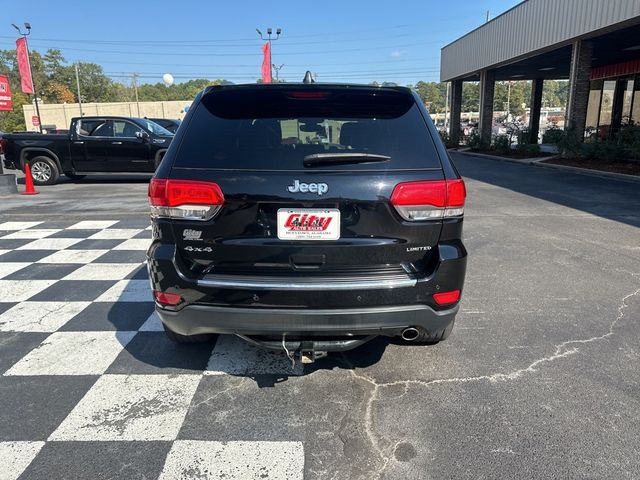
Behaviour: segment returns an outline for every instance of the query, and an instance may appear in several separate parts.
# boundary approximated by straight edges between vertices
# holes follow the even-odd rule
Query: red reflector
[[[157,302],[164,305],[175,306],[181,303],[183,299],[180,295],[164,292],[158,291],[154,291],[154,297]]]
[[[158,206],[174,207],[182,205],[222,205],[224,202],[224,196],[219,186],[213,182],[185,180],[178,180],[153,178],[150,183],[149,188],[149,200],[152,206]]]
[[[286,92],[286,96],[293,99],[325,99],[329,96],[329,92],[319,91],[294,91],[290,92]]]
[[[441,208],[448,207],[456,207],[463,206],[466,196],[466,190],[462,179],[455,179],[453,180],[443,180],[421,181],[401,183],[395,187],[391,197],[391,203],[395,206],[413,206],[428,205]]]
[[[453,290],[455,291],[443,292],[437,293],[433,295],[434,301],[435,299],[436,304],[441,305],[445,305],[454,303],[458,301],[460,297],[460,290]]]

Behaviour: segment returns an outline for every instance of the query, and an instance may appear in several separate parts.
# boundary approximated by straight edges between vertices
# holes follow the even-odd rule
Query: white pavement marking
[[[62,279],[64,280],[121,280],[141,265],[141,263],[91,263],[83,266],[72,272]]]
[[[37,263],[50,263],[52,264],[63,263],[84,264],[89,263],[108,252],[108,250],[104,249],[102,250],[61,250],[41,259]]]
[[[153,332],[158,331],[164,331],[161,321],[156,311],[154,311],[139,329],[139,331]]]
[[[72,230],[79,229],[84,229],[88,230],[97,229],[104,229],[109,227],[113,225],[119,221],[116,220],[109,220],[105,221],[81,221],[67,228]]]
[[[67,248],[83,240],[84,239],[78,238],[41,238],[43,239],[38,239],[21,246],[16,250],[62,250]]]
[[[42,239],[61,231],[61,229],[32,229],[30,230],[22,230],[16,231],[7,235],[3,236],[2,239]]]
[[[54,332],[71,319],[87,307],[92,302],[31,302],[27,301],[19,303],[0,315],[0,331],[27,332]]]
[[[231,441],[227,442],[209,441],[179,440],[172,445],[159,480],[190,479],[209,479],[246,480],[267,478],[273,480],[302,480],[304,473],[304,448],[302,442],[274,441]]]
[[[0,299],[7,300],[13,302],[19,302],[27,300],[53,284],[57,282],[57,280],[31,280],[27,281],[19,280],[0,280]]]
[[[291,362],[286,356],[284,352],[274,352],[256,347],[235,336],[229,335],[221,335],[217,340],[204,374],[213,375],[229,374],[236,375],[274,374],[289,375],[303,375],[303,366],[300,362],[296,362],[295,368],[291,368]]]
[[[11,251],[12,250],[4,249],[0,249],[0,255],[2,255]]]
[[[0,224],[0,231],[11,231],[27,229],[44,223],[42,221],[34,222],[9,221],[8,222],[4,222]]]
[[[129,239],[114,247],[113,250],[126,250],[145,251],[148,249],[151,243],[151,239]]]
[[[52,334],[37,347],[12,366],[4,375],[99,375],[105,372],[106,370],[137,332],[123,331],[125,332],[57,332]]]
[[[202,377],[198,375],[103,375],[98,380],[50,437],[52,441],[66,440],[85,441],[133,441],[174,440],[177,436],[186,415],[193,396]]]
[[[30,464],[45,444],[43,441],[9,441],[5,442],[0,442],[0,480],[14,480],[18,478]]]
[[[151,292],[150,285],[148,280],[121,280],[100,296],[94,301],[99,302],[114,302],[118,301],[127,302],[150,302],[154,300]]]
[[[0,263],[0,279],[5,277],[21,269],[31,265],[31,263],[7,262],[5,263]]]
[[[87,238],[89,239],[129,239],[143,231],[142,229],[107,229],[97,232]]]

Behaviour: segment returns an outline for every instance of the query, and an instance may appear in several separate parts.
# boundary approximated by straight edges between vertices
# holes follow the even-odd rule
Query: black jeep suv
[[[418,96],[407,88],[324,84],[216,85],[199,93],[149,187],[154,239],[148,251],[148,264],[157,310],[170,339],[181,342],[206,341],[213,333],[234,334],[263,346],[310,353],[352,349],[377,335],[400,336],[406,341],[433,343],[445,339],[452,329],[465,276],[466,251],[461,241],[465,186],[450,159],[427,112]]]

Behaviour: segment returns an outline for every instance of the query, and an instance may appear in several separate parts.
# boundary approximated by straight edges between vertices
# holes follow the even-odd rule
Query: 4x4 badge
[[[328,184],[324,183],[307,183],[301,182],[297,179],[295,179],[292,185],[288,186],[287,189],[289,192],[294,193],[300,192],[303,193],[315,193],[320,196],[326,193],[329,189]]]

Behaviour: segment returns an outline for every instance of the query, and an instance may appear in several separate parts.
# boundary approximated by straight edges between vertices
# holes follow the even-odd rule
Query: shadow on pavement
[[[521,165],[452,152],[454,163],[464,177],[476,180],[588,213],[634,226],[640,226],[640,184],[612,179],[595,177],[528,165]]]

